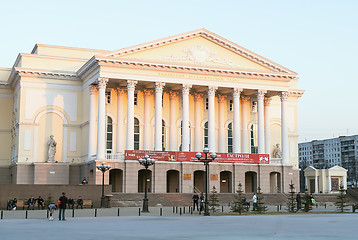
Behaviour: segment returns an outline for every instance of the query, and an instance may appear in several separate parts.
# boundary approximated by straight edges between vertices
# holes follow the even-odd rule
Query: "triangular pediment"
[[[256,54],[215,34],[205,29],[201,29],[190,32],[139,45],[127,48],[120,49],[97,57],[103,58],[145,62],[147,61],[151,63],[156,62],[160,64],[172,64],[184,66],[190,66],[240,70],[246,70],[254,72],[280,73],[296,75],[294,72]]]
[[[315,172],[317,169],[316,168],[312,166],[308,166],[305,170],[304,168],[304,172]]]

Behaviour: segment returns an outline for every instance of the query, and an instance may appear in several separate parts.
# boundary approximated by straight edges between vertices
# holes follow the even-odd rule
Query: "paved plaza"
[[[54,221],[49,221],[46,219],[6,219],[0,220],[0,232],[1,240],[28,239],[69,239],[73,240],[108,239],[164,239],[168,240],[181,239],[269,239],[353,239],[357,236],[356,229],[358,221],[358,214],[310,214],[278,215],[258,215],[236,216],[212,216],[206,217],[197,215],[157,216],[150,215],[132,216],[82,217],[68,217],[66,221],[57,221],[57,213]]]

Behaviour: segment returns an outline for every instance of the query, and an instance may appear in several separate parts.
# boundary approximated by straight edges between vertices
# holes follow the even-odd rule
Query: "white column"
[[[186,85],[182,85],[182,151],[190,151],[189,146],[189,137],[190,139],[189,132],[189,92],[192,86],[193,85],[189,85],[185,84]]]
[[[201,121],[201,102],[203,101],[203,97],[202,94],[196,94],[194,95],[195,103],[195,125],[194,144],[194,151],[197,152],[201,152],[203,148],[202,140]]]
[[[318,186],[318,181],[317,170],[315,173],[315,193],[318,193],[319,192],[318,188],[319,184]]]
[[[98,84],[98,115],[97,120],[98,118],[97,127],[97,159],[102,160],[106,159],[105,158],[106,136],[105,138],[106,131],[105,127],[106,121],[105,122],[106,110],[106,104],[105,91],[108,80],[107,78],[98,78],[97,82]]]
[[[117,88],[117,127],[116,146],[116,152],[119,153],[123,153],[123,130],[124,112],[123,110],[124,106],[124,101],[123,96],[124,98],[125,89],[119,88]]]
[[[281,135],[282,155],[282,164],[289,164],[289,152],[288,139],[288,135],[287,108],[287,101],[289,94],[288,92],[282,92],[280,97],[281,99]]]
[[[151,145],[152,134],[150,132],[151,128],[150,121],[150,116],[151,108],[150,99],[153,91],[151,90],[145,90],[143,91],[144,95],[144,120],[143,143],[143,149],[146,150],[152,150]]]
[[[328,193],[331,193],[331,176],[329,172],[329,170],[327,171],[328,173]]]
[[[209,88],[208,86],[208,147],[211,152],[216,152],[216,143],[215,124],[215,93],[217,89],[218,88],[214,86],[210,86]]]
[[[240,95],[242,91],[242,89],[236,88],[233,91],[233,152],[236,153],[240,153],[241,149],[240,144],[241,144],[240,139],[241,132],[240,115]]]
[[[162,103],[163,89],[166,83],[158,82],[156,83],[155,84],[155,92],[156,90],[155,99],[155,150],[158,151],[162,151]]]
[[[219,95],[218,98],[218,123],[219,127],[218,138],[219,139],[218,144],[218,150],[220,153],[224,153],[227,152],[227,138],[225,138],[226,134],[225,133],[225,123],[224,116],[225,116],[224,112],[225,108],[225,104],[226,96],[222,95]]]
[[[271,100],[271,98],[265,97],[264,102],[264,110],[265,128],[265,153],[271,155],[271,151],[270,134],[270,111],[269,107]]]
[[[90,161],[92,156],[96,154],[96,115],[97,113],[95,104],[96,100],[97,88],[96,86],[89,86],[89,95],[90,93],[89,100],[89,129],[88,156],[88,161]]]
[[[262,90],[258,90],[257,93],[257,105],[258,109],[257,109],[258,129],[258,153],[260,154],[264,154],[265,152],[265,139],[264,132],[265,134],[264,127],[264,98],[266,91]]]
[[[131,80],[127,80],[127,127],[126,146],[126,150],[134,150],[134,93],[137,82],[138,81]]]
[[[249,153],[249,139],[248,122],[248,115],[247,117],[249,110],[249,102],[250,98],[245,96],[246,97],[241,97],[242,109],[242,153]]]
[[[177,97],[177,92],[171,92],[169,93],[170,105],[170,117],[169,136],[169,150],[172,151],[176,151],[178,150],[176,142],[176,114],[175,101]]]
[[[341,176],[343,177],[342,180],[343,178],[342,182],[344,189],[348,189],[347,188],[346,175]]]

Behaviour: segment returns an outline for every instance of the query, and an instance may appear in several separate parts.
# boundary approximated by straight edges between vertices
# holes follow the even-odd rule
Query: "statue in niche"
[[[273,157],[276,158],[282,158],[282,153],[280,148],[280,144],[276,144],[276,148],[273,153]]]
[[[48,158],[47,162],[54,162],[54,159],[56,151],[56,146],[57,144],[55,140],[54,141],[54,136],[52,135],[51,134],[50,139],[48,142]]]

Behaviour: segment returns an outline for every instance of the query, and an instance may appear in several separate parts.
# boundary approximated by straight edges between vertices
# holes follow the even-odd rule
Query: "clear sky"
[[[299,142],[340,136],[358,134],[358,76],[357,72],[358,40],[358,1],[352,0],[284,0],[280,1],[272,0],[253,1],[243,0],[189,0],[172,1],[100,0],[94,1],[90,0],[78,1],[74,0],[48,1],[33,0],[29,1],[11,0],[0,2],[1,41],[0,48],[0,67],[12,67],[19,52],[30,53],[36,43],[89,48],[108,50],[113,50],[201,28],[205,28],[246,48],[280,64],[298,73],[300,78],[298,88],[307,91],[299,101]]]

